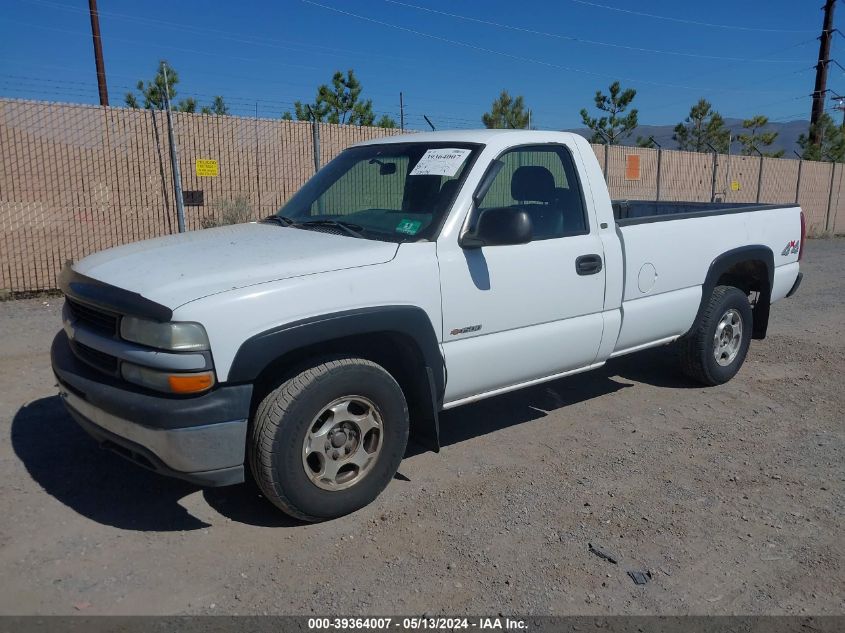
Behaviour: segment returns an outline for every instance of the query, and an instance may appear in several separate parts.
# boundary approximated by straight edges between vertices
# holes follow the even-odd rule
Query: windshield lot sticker
[[[471,150],[467,149],[449,148],[443,148],[441,149],[431,149],[426,151],[410,173],[411,176],[422,175],[434,175],[454,177]]]
[[[405,234],[410,235],[415,235],[420,229],[421,225],[421,221],[410,220],[406,219],[402,219],[397,226],[395,230],[396,232]]]

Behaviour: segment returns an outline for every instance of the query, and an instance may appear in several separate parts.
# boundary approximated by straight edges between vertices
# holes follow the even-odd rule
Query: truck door
[[[485,195],[467,221],[471,225],[478,210],[511,206],[525,210],[532,220],[533,240],[526,244],[465,249],[453,241],[438,245],[443,313],[444,351],[448,373],[445,401],[446,406],[477,395],[588,366],[594,362],[602,338],[605,273],[601,240],[591,228],[573,152],[562,143],[513,147],[498,158],[503,165]]]

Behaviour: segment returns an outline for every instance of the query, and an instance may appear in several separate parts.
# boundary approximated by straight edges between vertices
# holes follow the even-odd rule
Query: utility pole
[[[100,103],[101,106],[108,106],[109,104],[104,63],[103,58],[101,38],[96,0],[89,0],[89,9],[92,32],[96,68]]]
[[[833,35],[833,16],[835,4],[835,0],[825,0],[824,17],[822,33],[819,38],[820,44],[817,64],[811,116],[810,139],[810,144],[818,147],[821,143],[820,134],[817,125],[824,112],[824,103],[827,90],[827,75],[831,42]]]
[[[404,107],[403,94],[400,90],[399,96],[400,108],[400,130],[404,132]]]

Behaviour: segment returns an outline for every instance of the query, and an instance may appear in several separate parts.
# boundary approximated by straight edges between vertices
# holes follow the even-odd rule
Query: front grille
[[[76,356],[86,363],[103,372],[116,376],[118,372],[118,359],[111,355],[92,348],[75,341],[71,345]]]
[[[118,334],[118,317],[117,315],[76,301],[68,298],[66,301],[73,319],[81,324],[89,327],[95,330],[114,336]]]

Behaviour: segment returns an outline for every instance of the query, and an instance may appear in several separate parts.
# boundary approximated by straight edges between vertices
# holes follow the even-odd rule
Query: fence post
[[[718,155],[715,149],[713,151],[712,175],[711,188],[711,203],[715,201],[716,186],[717,176],[717,159]]]
[[[656,179],[656,201],[660,201],[661,170],[662,158],[662,148],[658,148],[657,155],[657,163],[656,170],[657,168]]]
[[[149,112],[154,135],[154,139],[158,161],[162,190],[162,196],[165,206],[167,226],[168,231],[172,233],[172,216],[170,216],[170,212],[169,199],[166,190],[166,178],[159,132],[158,129],[158,122],[155,109],[150,109]]]
[[[320,170],[320,136],[319,125],[312,113],[312,144],[313,158],[315,173]]]
[[[254,131],[255,137],[255,153],[256,175],[256,189],[258,218],[260,218],[263,214],[261,207],[261,190],[260,175],[262,166],[260,160],[260,147],[258,131],[258,103],[256,100],[255,107]]]
[[[176,146],[172,117],[166,63],[162,61],[161,65],[164,79],[166,114],[172,171],[176,201],[178,229],[179,233],[185,232],[184,204],[180,173],[178,161],[178,150]]]
[[[830,180],[829,189],[829,194],[826,218],[825,226],[825,230],[828,234],[832,229],[830,226],[830,218],[831,214],[832,202],[834,183],[834,179],[836,168],[837,162],[832,162],[831,176]]]
[[[797,206],[799,202],[799,198],[801,179],[803,163],[803,159],[799,158],[798,170],[796,186],[795,195],[795,203]]]
[[[656,178],[656,201],[660,200],[661,169],[662,151],[662,146],[655,140],[653,136],[650,136],[648,140],[650,141],[652,145],[657,145],[657,155]]]
[[[756,203],[759,204],[761,196],[762,172],[763,171],[764,159],[763,154],[755,147],[751,147],[759,156],[759,166],[758,173],[757,186]]]
[[[307,105],[312,124],[312,146],[315,174],[320,170],[320,134],[319,123],[310,105]],[[324,200],[322,195],[318,200],[318,209],[320,214],[323,214],[324,210]]]

